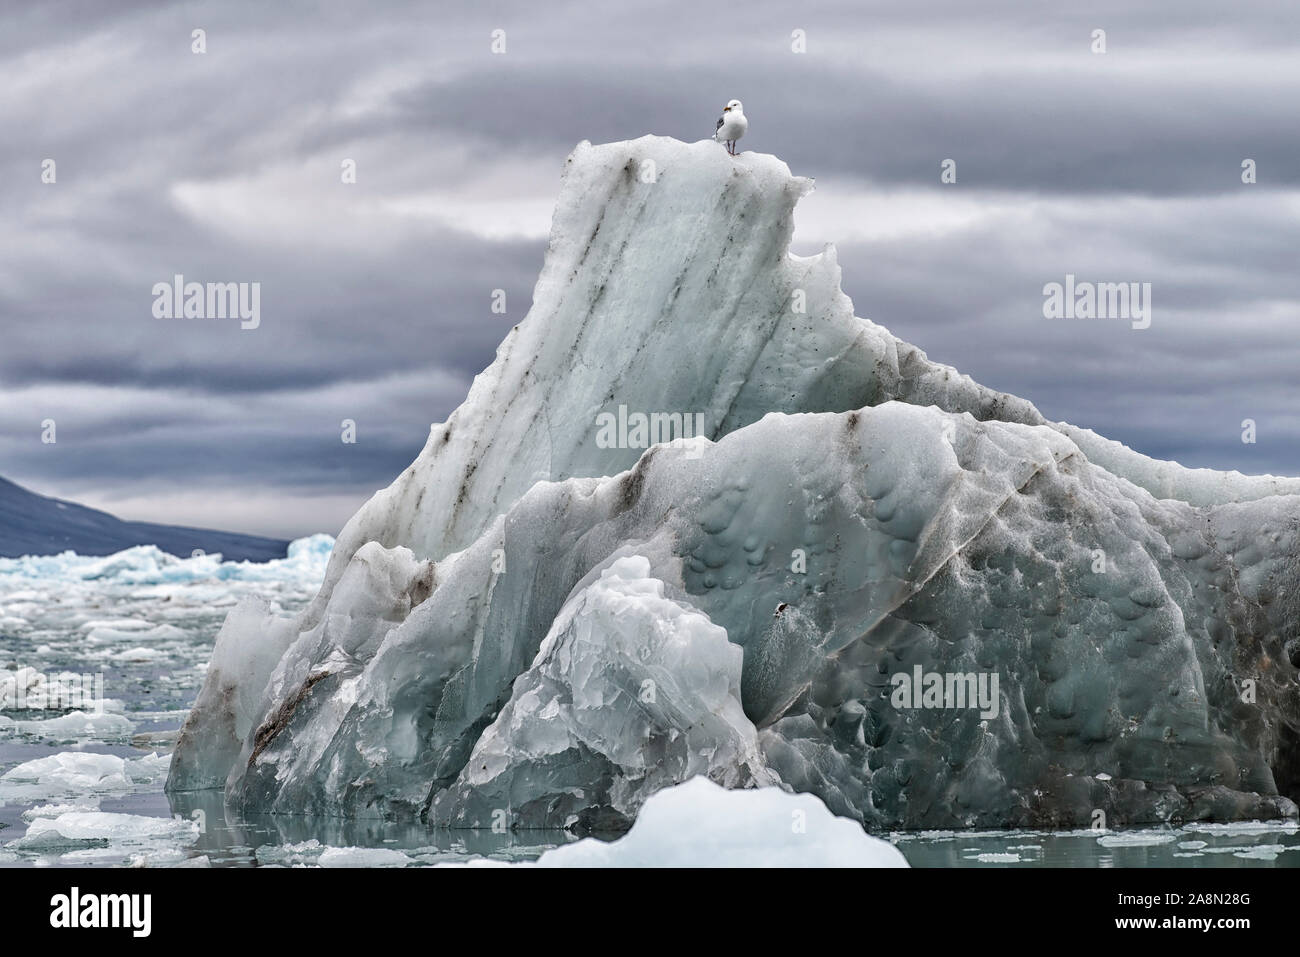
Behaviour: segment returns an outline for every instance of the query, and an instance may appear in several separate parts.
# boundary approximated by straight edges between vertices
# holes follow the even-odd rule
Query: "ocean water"
[[[415,825],[236,813],[224,807],[220,792],[168,796],[163,791],[170,749],[202,682],[213,643],[227,612],[245,596],[269,600],[289,614],[305,606],[317,592],[333,542],[327,535],[295,541],[287,559],[261,564],[222,562],[218,555],[178,559],[151,547],[134,548],[103,559],[66,555],[0,561],[0,866],[423,866],[480,859],[527,860],[574,838],[563,832],[448,831]],[[1300,867],[1300,826],[1293,822],[1241,823],[1121,831],[979,831],[895,832],[885,836],[917,867]]]

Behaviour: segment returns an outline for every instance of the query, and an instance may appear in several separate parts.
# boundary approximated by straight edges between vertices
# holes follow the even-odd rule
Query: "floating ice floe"
[[[1144,831],[1135,831],[1107,834],[1097,838],[1097,844],[1106,847],[1135,847],[1158,846],[1174,842],[1178,838],[1176,834],[1166,832]]]
[[[152,754],[136,759],[125,759],[116,755],[81,752],[63,752],[25,762],[0,775],[0,801],[35,801],[55,798],[125,792],[157,784],[164,778],[170,761],[169,757]]]
[[[62,743],[92,738],[101,741],[126,741],[131,735],[135,726],[125,715],[107,712],[85,712],[75,711],[55,718],[18,721],[13,722],[13,728],[18,734],[52,743]]]
[[[416,859],[402,851],[390,848],[346,847],[327,846],[314,839],[296,844],[259,847],[254,854],[262,866],[287,866],[291,867],[314,866],[326,868],[377,867],[405,867],[417,863]]]
[[[316,860],[317,866],[325,868],[376,867],[404,867],[414,863],[411,857],[397,849],[356,847],[338,848],[332,847],[324,850]]]
[[[980,863],[1020,863],[1022,859],[1019,853],[1009,852],[978,852],[971,857]]]
[[[161,850],[132,854],[129,859],[129,866],[135,868],[211,868],[211,861],[208,855],[193,856],[182,848],[166,848]]]
[[[1277,859],[1284,852],[1295,849],[1279,844],[1270,844],[1266,845],[1257,845],[1239,850],[1234,853],[1234,857],[1250,860],[1261,860],[1272,861]]]
[[[65,813],[53,818],[39,818],[30,823],[25,835],[7,845],[13,850],[46,852],[85,847],[103,847],[113,845],[128,845],[154,841],[165,841],[172,844],[197,841],[200,827],[195,823],[183,820],[98,811]]]

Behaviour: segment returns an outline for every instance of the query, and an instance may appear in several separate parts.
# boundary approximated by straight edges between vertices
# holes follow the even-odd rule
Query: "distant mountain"
[[[0,478],[0,557],[11,558],[27,555],[48,555],[70,550],[82,555],[108,555],[136,545],[153,545],[173,555],[188,557],[198,548],[209,554],[220,553],[227,560],[265,561],[286,556],[288,541],[220,531],[121,520],[107,513],[71,502],[45,497]]]

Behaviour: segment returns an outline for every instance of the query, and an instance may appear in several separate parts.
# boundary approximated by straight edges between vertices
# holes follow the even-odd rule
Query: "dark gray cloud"
[[[0,387],[0,475],[134,517],[293,535],[336,527],[419,451],[430,423],[446,417],[528,304],[563,159],[575,143],[660,134],[702,139],[720,102],[739,95],[752,118],[745,148],[776,153],[819,186],[798,212],[797,252],[834,240],[856,310],[987,384],[1030,397],[1048,415],[1095,429],[1153,455],[1248,472],[1300,473],[1300,413],[1294,412],[1300,279],[1294,266],[1300,198],[1298,10],[1275,2],[1194,0],[1162,9],[1109,0],[1082,8],[1014,2],[861,3],[646,4],[203,2],[59,0],[6,7],[0,25]],[[1042,287],[1070,272],[1085,280],[1152,282],[1156,313],[1151,329],[1042,318]],[[263,327],[154,321],[150,288],[178,273],[199,281],[260,281]],[[939,162],[957,160],[958,184],[939,185]],[[342,418],[358,421],[358,445],[338,441]],[[489,54],[489,32],[507,30],[508,54]],[[41,420],[58,421],[58,445],[39,443]],[[492,289],[506,290],[509,315],[489,313]],[[357,185],[339,183],[342,159],[357,161]],[[1255,159],[1260,183],[1241,184],[1240,162]],[[1240,443],[1242,419],[1257,420],[1259,442]],[[57,160],[57,185],[39,181],[44,158]],[[207,54],[190,52],[192,29],[207,31]],[[1107,54],[1090,52],[1092,30],[1106,30]],[[807,54],[790,52],[792,30],[806,31]]]

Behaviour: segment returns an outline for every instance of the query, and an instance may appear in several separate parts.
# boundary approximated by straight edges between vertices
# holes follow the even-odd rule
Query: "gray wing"
[[[721,117],[717,120],[717,125],[715,129],[715,136],[717,130],[721,128],[725,120]]]

